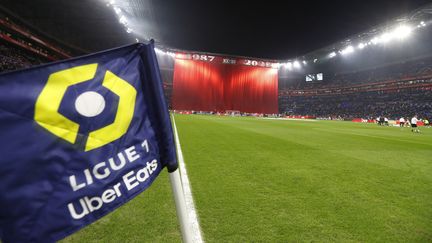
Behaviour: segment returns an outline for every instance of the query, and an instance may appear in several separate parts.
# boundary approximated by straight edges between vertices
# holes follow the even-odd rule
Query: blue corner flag
[[[163,93],[160,75],[153,44],[136,44],[90,55],[0,75],[0,237],[3,242],[52,242],[61,239],[107,214],[128,201],[150,186],[163,168],[167,167],[169,172],[176,170],[177,164],[171,124]]]

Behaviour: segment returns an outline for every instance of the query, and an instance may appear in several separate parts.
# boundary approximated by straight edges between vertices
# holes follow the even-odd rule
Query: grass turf
[[[124,242],[181,242],[181,237],[177,221],[174,202],[167,173],[165,169],[148,189],[136,197],[113,212],[102,218],[91,225],[82,229],[76,233],[62,240],[63,243],[82,242],[90,243],[95,242],[113,243]]]
[[[315,122],[271,120],[252,118],[176,115],[176,122],[204,238],[208,242],[432,242],[432,129],[421,128],[422,134],[412,134],[409,128],[379,127],[373,124],[358,124],[349,122],[319,121]],[[94,224],[67,238],[64,242],[177,242],[181,240],[176,220],[173,202],[166,172],[164,172],[148,190],[130,202]]]
[[[264,119],[177,115],[176,121],[201,225],[205,239],[209,242],[372,242],[432,242],[432,129],[422,129],[423,134],[412,134],[409,128],[379,127],[374,124],[359,124],[348,122],[320,121],[315,122],[268,120]]]

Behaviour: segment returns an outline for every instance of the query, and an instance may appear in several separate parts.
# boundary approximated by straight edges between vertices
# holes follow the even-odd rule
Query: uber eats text
[[[95,211],[102,209],[103,205],[111,203],[122,196],[122,190],[130,191],[146,181],[158,168],[158,161],[153,159],[144,163],[143,168],[128,171],[122,175],[120,181],[119,181],[103,191],[100,195],[85,196],[76,201],[68,203],[67,207],[72,218],[77,219],[81,219]],[[73,192],[80,191],[93,184],[97,184],[100,180],[102,182],[107,179],[117,171],[121,171],[129,163],[133,163],[142,157],[144,153],[149,153],[149,148],[148,141],[144,140],[141,144],[141,153],[137,150],[136,146],[132,146],[123,150],[116,155],[96,164],[90,168],[85,169],[78,174],[69,175],[69,183]]]

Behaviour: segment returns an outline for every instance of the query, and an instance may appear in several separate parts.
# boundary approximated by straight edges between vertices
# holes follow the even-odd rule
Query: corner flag
[[[171,173],[177,169],[175,148],[170,118],[164,99],[160,76],[153,45],[136,44],[68,60],[0,75],[0,237],[3,242],[54,242],[93,222],[125,203],[150,186],[161,170],[166,166]]]

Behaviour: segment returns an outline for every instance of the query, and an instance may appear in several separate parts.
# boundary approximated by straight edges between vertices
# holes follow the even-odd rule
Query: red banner
[[[277,63],[260,60],[240,59],[198,54],[191,54],[177,53],[175,63],[173,85],[173,109],[180,110],[211,111],[237,110],[242,112],[271,114],[278,113],[278,82]]]
[[[207,62],[217,64],[224,64],[239,65],[263,67],[272,68],[277,69],[279,64],[276,62],[272,62],[267,60],[257,59],[251,59],[231,57],[225,57],[212,55],[193,53],[176,53],[175,59],[186,60],[191,60]]]

